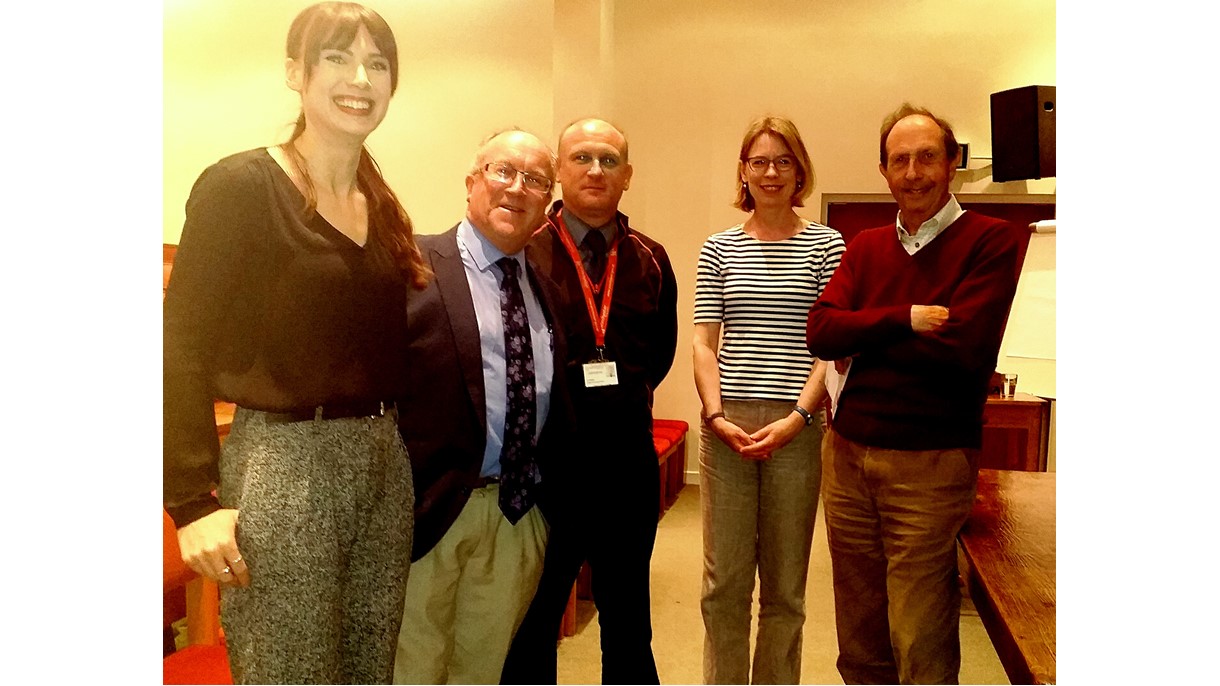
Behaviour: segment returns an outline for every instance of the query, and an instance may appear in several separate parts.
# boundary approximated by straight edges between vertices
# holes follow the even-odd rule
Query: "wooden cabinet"
[[[1050,411],[1050,400],[1019,392],[1011,398],[989,397],[985,406],[982,448],[979,468],[1027,471],[1046,471],[1049,439]]]

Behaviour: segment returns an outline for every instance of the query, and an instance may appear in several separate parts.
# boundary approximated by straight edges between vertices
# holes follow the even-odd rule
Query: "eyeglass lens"
[[[549,179],[519,170],[506,163],[491,163],[484,168],[493,173],[498,180],[507,185],[511,185],[519,174],[523,179],[523,183],[528,189],[544,192],[549,191],[553,182]]]
[[[757,172],[765,172],[772,163],[775,166],[777,171],[782,172],[787,171],[793,168],[794,162],[792,157],[783,156],[773,159],[759,156],[749,158],[747,161],[751,169]]]

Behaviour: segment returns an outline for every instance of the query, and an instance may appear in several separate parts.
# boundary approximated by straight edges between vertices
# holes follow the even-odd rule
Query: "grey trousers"
[[[814,422],[768,460],[747,460],[729,448],[704,426],[700,446],[700,489],[703,517],[704,569],[701,603],[705,632],[703,659],[705,684],[800,683],[803,626],[805,619],[805,593],[821,474],[821,421]],[[792,402],[725,400],[726,417],[750,433],[792,412]],[[752,599],[756,571],[760,582],[757,638],[751,668],[750,639]]]
[[[390,683],[410,561],[414,498],[409,461],[393,415],[267,424],[265,413],[239,408],[221,453],[220,501],[224,507],[239,509],[236,541],[250,572],[250,587],[223,589],[221,615],[235,683]]]

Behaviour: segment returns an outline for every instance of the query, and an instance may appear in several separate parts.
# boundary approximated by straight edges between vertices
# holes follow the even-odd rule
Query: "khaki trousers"
[[[538,508],[534,507],[514,526],[505,519],[498,505],[499,485],[492,485],[474,490],[457,519],[435,547],[411,566],[394,668],[394,684],[498,684],[511,641],[533,597],[540,578],[548,528]]]
[[[839,655],[837,666],[845,683],[957,683],[960,662],[959,617],[961,597],[958,585],[956,538],[972,507],[977,481],[978,449],[907,451],[872,448],[846,439],[832,430],[825,436],[822,494],[832,564]]]

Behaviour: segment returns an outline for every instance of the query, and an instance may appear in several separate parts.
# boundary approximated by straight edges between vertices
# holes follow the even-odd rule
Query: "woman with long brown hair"
[[[356,3],[324,2],[305,9],[294,19],[287,40],[286,84],[301,95],[301,114],[287,143],[231,155],[206,169],[193,187],[164,307],[164,504],[177,526],[183,557],[193,570],[222,584],[222,618],[234,678],[237,683],[390,683],[411,547],[413,494],[409,462],[397,428],[395,400],[404,394],[402,341],[408,286],[422,287],[428,275],[414,242],[411,222],[363,143],[384,117],[398,79],[396,40],[384,19]],[[218,444],[212,407],[218,397],[239,406],[222,450]]]

